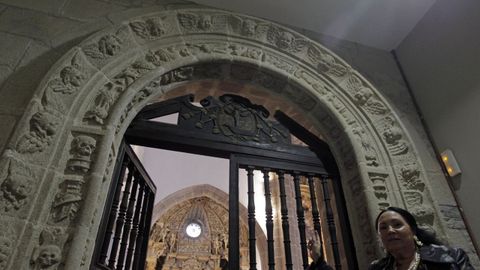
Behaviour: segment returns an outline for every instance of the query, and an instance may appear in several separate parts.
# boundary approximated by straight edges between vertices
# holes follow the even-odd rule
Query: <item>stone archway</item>
[[[430,189],[426,184],[424,169],[407,132],[393,109],[373,86],[347,64],[324,47],[285,27],[260,19],[213,9],[193,6],[185,6],[132,19],[90,37],[66,54],[50,71],[41,83],[1,158],[1,193],[0,200],[3,221],[9,225],[2,230],[15,232],[8,238],[15,239],[18,244],[6,251],[8,260],[5,264],[17,269],[39,268],[38,251],[49,250],[58,259],[45,267],[62,267],[68,269],[88,269],[119,143],[126,128],[135,115],[145,104],[158,98],[177,86],[201,79],[220,79],[250,82],[288,100],[297,107],[330,144],[340,168],[348,209],[356,209],[349,214],[360,265],[366,265],[376,252],[372,220],[378,209],[392,204],[403,206],[416,213],[422,223],[433,225],[440,234],[445,234],[444,221],[436,217],[441,215],[432,201]],[[16,260],[25,254],[33,254],[30,261]]]

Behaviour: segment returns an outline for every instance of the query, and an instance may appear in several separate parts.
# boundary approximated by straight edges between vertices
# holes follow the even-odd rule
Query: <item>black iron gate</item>
[[[156,188],[130,146],[122,141],[119,152],[110,190],[96,243],[96,248],[91,268],[94,269],[107,269],[111,270],[132,269],[144,269],[151,219],[155,196]]]
[[[269,113],[264,107],[252,104],[245,98],[234,95],[225,95],[217,99],[209,97],[201,101],[202,108],[192,104],[193,94],[146,106],[139,114],[125,133],[126,143],[230,159],[229,210],[228,269],[235,270],[240,269],[239,180],[239,169],[245,169],[247,173],[248,197],[249,269],[256,269],[255,208],[253,184],[253,176],[259,173],[263,174],[266,206],[266,218],[268,259],[268,269],[275,269],[275,240],[273,234],[273,220],[270,189],[270,178],[273,174],[277,178],[280,192],[282,234],[286,269],[293,269],[291,242],[289,232],[290,216],[286,206],[287,198],[285,190],[286,178],[293,181],[296,206],[296,215],[303,268],[308,267],[306,224],[300,188],[301,180],[308,186],[312,218],[310,222],[322,240],[325,235],[329,240],[328,249],[331,255],[329,263],[337,269],[341,269],[342,263],[350,269],[358,268],[341,186],[335,161],[327,145],[280,111],[275,114],[276,121],[268,119]],[[119,200],[132,195],[126,195],[114,195],[111,209],[117,217],[116,221],[109,221],[104,230],[106,234],[97,264],[113,269],[143,269],[144,249],[139,249],[140,255],[129,262],[129,248],[125,236],[136,234],[136,230],[129,227],[117,232],[116,228],[130,224],[130,218],[135,225],[135,215],[128,215],[129,204],[123,200],[118,211]],[[178,114],[178,122],[174,124],[162,123],[153,119],[170,114]],[[141,224],[145,226],[149,224],[153,197],[145,197],[150,205],[141,212],[147,214]],[[147,243],[146,234],[139,234],[136,239],[136,247],[146,247]],[[310,147],[292,144],[290,133],[301,140]],[[341,233],[342,243],[337,242],[337,233]],[[322,215],[319,210],[320,202],[323,210]],[[143,232],[148,232],[148,228],[143,226]],[[334,200],[329,197],[335,193]],[[124,165],[124,161],[116,161]]]

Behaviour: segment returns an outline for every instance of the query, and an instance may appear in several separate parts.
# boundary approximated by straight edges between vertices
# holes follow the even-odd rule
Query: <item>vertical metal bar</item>
[[[130,191],[134,168],[131,162],[128,165],[128,174],[125,185],[125,188],[123,192],[122,199],[120,206],[120,208],[116,222],[115,234],[114,234],[112,247],[111,249],[108,267],[114,268],[117,257],[119,245],[121,238],[121,236],[125,221],[126,210],[127,210],[128,199]]]
[[[250,270],[256,270],[256,248],[255,227],[256,223],[255,216],[254,188],[254,175],[253,173],[254,167],[248,165],[247,169],[248,189],[248,213],[249,235],[249,248],[250,266]]]
[[[126,171],[129,161],[128,157],[123,154],[125,153],[118,153],[122,155],[122,161],[120,170],[115,173],[113,177],[113,181],[116,182],[116,186],[112,203],[111,209],[109,215],[108,222],[103,240],[101,251],[99,258],[99,263],[103,265],[107,264],[106,260],[112,236],[120,200],[120,196]]]
[[[328,187],[328,185],[327,176],[321,175],[321,179],[324,201],[326,209],[327,223],[329,231],[334,258],[335,264],[335,268],[338,270],[342,269],[341,268],[340,257],[338,249],[338,244],[336,236],[336,231],[333,212],[331,205],[329,192]]]
[[[293,172],[294,183],[295,189],[295,194],[297,213],[298,227],[300,235],[300,240],[301,250],[303,262],[303,268],[307,270],[308,264],[308,258],[306,242],[305,226],[304,213],[304,209],[302,203],[301,191],[300,186],[300,173],[298,172]]]
[[[274,270],[275,268],[274,243],[273,230],[273,216],[271,196],[270,187],[269,182],[270,184],[270,179],[269,175],[271,168],[263,168],[262,170],[264,181],[265,202],[266,204],[266,222],[267,236],[268,258],[268,264],[270,270]]]
[[[141,250],[142,252],[139,259],[140,264],[138,269],[145,269],[146,260],[148,245],[149,231],[151,223],[152,216],[154,204],[155,194],[152,190],[148,189],[148,195],[147,212],[143,215],[145,215],[144,232],[142,236],[142,240]]]
[[[286,270],[292,270],[293,265],[291,256],[290,237],[289,232],[288,211],[286,198],[285,183],[285,171],[278,171],[277,173],[279,181],[280,198],[281,204],[281,210],[282,228],[283,232],[284,244],[286,264]]]
[[[240,269],[239,251],[239,189],[238,182],[239,184],[238,175],[239,165],[237,160],[233,154],[230,159],[230,167],[229,169],[230,173],[229,194],[229,237],[228,241],[229,245],[229,252],[228,257],[229,265],[228,269]]]
[[[136,248],[141,248],[135,246],[136,241],[138,234],[139,226],[140,214],[142,206],[142,202],[145,184],[142,180],[139,184],[139,188],[137,197],[136,202],[134,215],[133,220],[133,224],[131,232],[130,231],[129,243],[127,251],[126,261],[125,265],[125,269],[129,269],[132,264],[133,255]]]
[[[130,230],[132,226],[132,221],[134,212],[134,208],[136,200],[136,195],[138,187],[138,184],[140,176],[136,168],[134,166],[133,171],[133,185],[130,193],[128,197],[128,204],[123,232],[122,233],[122,238],[120,246],[119,255],[116,270],[121,270],[123,269],[126,253],[127,246],[129,239]]]
[[[314,178],[314,174],[309,173],[307,176],[310,194],[311,203],[312,209],[313,222],[314,228],[318,235],[320,240],[320,247],[321,247],[320,251],[322,258],[323,256],[323,250],[322,233],[321,229],[320,218],[317,202],[315,187]]]
[[[146,224],[146,215],[148,210],[149,196],[149,190],[147,186],[146,186],[143,192],[143,200],[142,209],[140,215],[139,229],[138,236],[136,240],[136,246],[134,254],[134,258],[132,266],[133,266],[133,269],[141,269],[139,267],[141,263],[142,252],[141,248],[143,245],[144,238],[145,232],[145,226],[149,226],[149,224]]]

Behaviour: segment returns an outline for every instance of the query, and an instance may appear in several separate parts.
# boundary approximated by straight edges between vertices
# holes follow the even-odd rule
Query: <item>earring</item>
[[[415,234],[413,238],[414,240],[416,245],[419,247],[423,246],[423,244],[418,238]]]

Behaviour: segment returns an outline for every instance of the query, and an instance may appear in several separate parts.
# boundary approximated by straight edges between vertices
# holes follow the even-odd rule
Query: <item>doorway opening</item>
[[[277,111],[274,119],[263,106],[252,104],[248,99],[236,95],[226,94],[218,98],[208,97],[201,101],[200,106],[193,104],[193,95],[183,96],[147,106],[136,117],[125,134],[125,143],[145,147],[156,148],[223,159],[228,165],[228,176],[221,180],[228,202],[219,203],[203,196],[180,201],[170,209],[164,209],[164,216],[152,221],[149,247],[157,246],[158,250],[148,269],[305,269],[310,262],[307,253],[307,242],[312,239],[319,239],[325,259],[337,269],[356,269],[355,253],[338,172],[334,159],[327,145],[281,112]],[[211,171],[216,169],[217,165],[206,165],[209,171],[201,173],[194,182],[202,185],[201,177],[208,177]],[[157,187],[159,191],[172,183],[172,179],[158,179]],[[118,217],[122,212],[107,204],[106,212],[116,212]],[[117,260],[115,269],[142,269],[133,267],[127,268]],[[212,226],[214,218],[209,217],[209,211],[217,214],[217,226]],[[190,171],[192,163],[184,162],[181,170]],[[161,119],[169,115],[177,121],[166,122]],[[110,253],[124,260],[119,250]],[[141,213],[151,217],[153,208]],[[103,266],[112,269],[113,265],[103,262]],[[295,136],[297,143],[291,143]],[[144,240],[144,247],[148,241]]]

